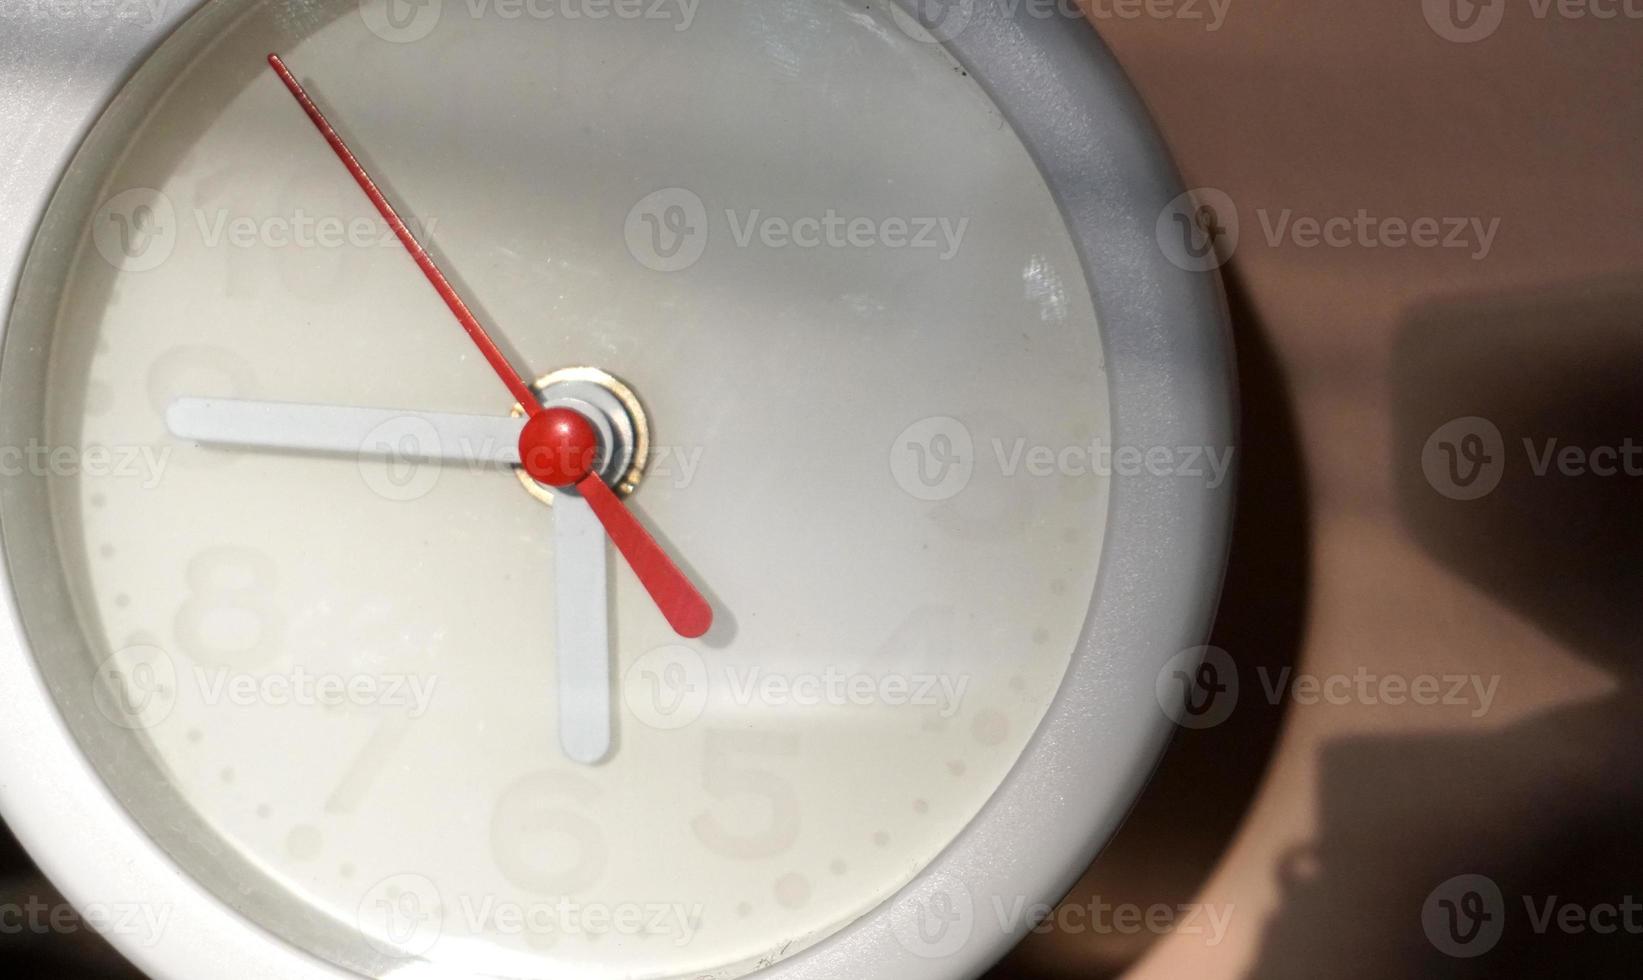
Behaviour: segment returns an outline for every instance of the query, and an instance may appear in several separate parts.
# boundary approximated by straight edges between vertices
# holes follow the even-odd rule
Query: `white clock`
[[[105,930],[140,969],[164,977],[946,978],[976,976],[1034,924],[1020,910],[1057,898],[1119,824],[1171,731],[1167,684],[1208,629],[1226,544],[1233,420],[1228,341],[1215,273],[1166,243],[1181,187],[1137,100],[1086,24],[1051,7],[974,0],[894,6],[827,0],[221,0],[217,2],[19,4],[0,43],[0,82],[17,98],[0,123],[0,309],[0,518],[8,599],[0,618],[0,807],[47,873],[81,906],[141,910]]]

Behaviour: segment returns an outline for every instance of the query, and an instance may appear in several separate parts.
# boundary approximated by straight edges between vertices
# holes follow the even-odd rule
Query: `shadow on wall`
[[[1227,579],[1210,643],[1229,652],[1238,666],[1240,695],[1227,719],[1211,729],[1178,731],[1148,787],[1120,831],[1069,894],[1066,903],[1103,903],[1148,909],[1157,904],[1176,906],[1191,903],[1238,829],[1268,767],[1285,710],[1256,695],[1260,668],[1272,676],[1295,664],[1304,630],[1309,590],[1310,510],[1291,391],[1233,267],[1223,272],[1236,339],[1241,408],[1239,489]],[[1070,919],[1067,926],[1031,935],[988,975],[995,980],[1093,980],[1119,975],[1161,936],[1147,931],[1094,930]]]
[[[1638,750],[1643,710],[1635,699],[1643,663],[1643,293],[1635,278],[1428,304],[1404,318],[1392,365],[1397,500],[1402,520],[1413,539],[1436,559],[1614,677],[1614,695],[1553,710],[1492,733],[1343,739],[1328,746],[1321,757],[1320,834],[1315,847],[1294,856],[1284,877],[1284,904],[1267,929],[1253,978],[1545,977],[1635,974],[1643,907],[1632,908],[1628,933],[1622,904],[1643,896],[1643,763]],[[1535,680],[1502,673],[1500,688]]]

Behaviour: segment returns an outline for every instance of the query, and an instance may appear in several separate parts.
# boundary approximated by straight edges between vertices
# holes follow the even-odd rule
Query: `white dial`
[[[373,1],[246,3],[178,36],[112,112],[69,181],[95,182],[46,340],[45,393],[13,381],[27,355],[8,337],[4,410],[43,413],[47,442],[137,460],[49,477],[57,554],[15,574],[66,583],[74,621],[33,614],[37,651],[60,676],[65,715],[113,790],[179,865],[265,929],[336,964],[370,973],[422,962],[445,974],[523,977],[735,977],[805,948],[875,908],[955,839],[999,786],[1054,698],[1088,610],[1104,533],[1107,480],[1065,455],[1108,438],[1107,394],[1094,306],[1063,219],[1032,159],[980,87],[898,14],[836,1],[723,0],[630,18],[507,17],[489,6],[446,3],[430,24]],[[709,599],[715,626],[698,641],[677,636],[580,501],[550,507],[520,485],[513,399],[264,60],[280,52],[527,377],[589,364],[620,378],[643,405],[650,437],[628,505]],[[372,444],[391,422],[438,433],[438,452]]]

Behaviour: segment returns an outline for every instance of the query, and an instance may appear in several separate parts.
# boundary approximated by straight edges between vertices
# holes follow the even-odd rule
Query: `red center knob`
[[[598,436],[592,424],[582,414],[567,408],[548,408],[530,417],[521,434],[519,446],[522,465],[528,475],[539,482],[552,486],[561,487],[576,484],[593,471],[599,447]]]

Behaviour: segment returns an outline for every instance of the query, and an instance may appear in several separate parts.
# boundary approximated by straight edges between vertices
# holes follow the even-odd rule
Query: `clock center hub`
[[[530,385],[544,409],[564,410],[538,414],[528,425],[521,443],[523,465],[515,470],[523,488],[539,501],[551,505],[556,494],[580,495],[573,484],[589,471],[597,473],[618,495],[630,495],[641,481],[650,450],[650,432],[647,414],[633,390],[610,373],[591,367],[573,367],[553,371]],[[525,415],[523,407],[515,404],[513,415]]]

